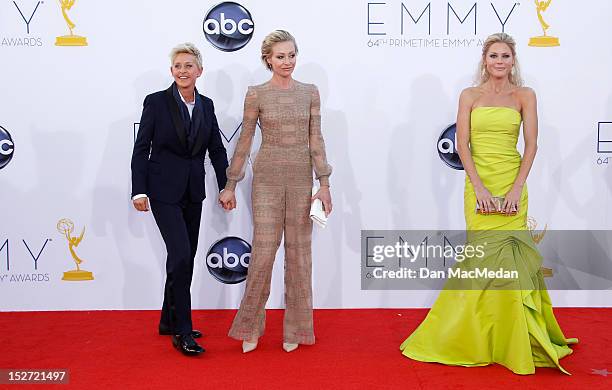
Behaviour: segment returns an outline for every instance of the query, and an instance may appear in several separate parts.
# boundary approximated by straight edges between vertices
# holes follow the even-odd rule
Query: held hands
[[[222,207],[227,211],[229,211],[235,208],[236,206],[236,200],[234,191],[226,189],[220,193],[219,198],[219,202]]]
[[[149,211],[149,204],[148,199],[147,197],[144,197],[133,200],[133,204],[136,209],[143,212]]]
[[[321,186],[317,192],[313,197],[312,195],[311,202],[312,202],[316,199],[320,199],[323,205],[323,207],[326,217],[332,212],[332,203],[330,191],[328,186]]]

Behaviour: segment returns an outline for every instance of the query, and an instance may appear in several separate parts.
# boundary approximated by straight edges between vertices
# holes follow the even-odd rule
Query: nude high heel
[[[299,345],[300,344],[294,343],[288,343],[284,342],[283,345],[283,349],[287,352],[291,352],[297,349]]]
[[[256,340],[254,343],[244,340],[242,344],[242,347],[243,353],[247,353],[252,351],[255,350],[258,344],[258,343]]]

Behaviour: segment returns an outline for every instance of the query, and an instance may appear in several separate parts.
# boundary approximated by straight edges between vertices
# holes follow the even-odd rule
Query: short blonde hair
[[[295,48],[296,55],[298,52],[298,48],[294,37],[288,32],[284,30],[275,30],[266,36],[263,41],[261,47],[261,60],[268,70],[272,70],[271,65],[266,61],[272,54],[272,47],[276,44],[282,42],[292,42]]]
[[[516,53],[516,44],[514,39],[508,34],[501,32],[503,33],[496,33],[488,36],[483,45],[481,59],[478,68],[478,72],[476,76],[476,84],[481,85],[489,80],[490,76],[486,68],[486,55],[492,45],[496,43],[504,43],[509,47],[513,57],[514,63],[509,78],[510,83],[516,86],[522,86],[523,82]]]
[[[192,43],[188,42],[177,45],[173,48],[170,53],[171,65],[173,64],[175,59],[177,55],[182,54],[190,54],[194,56],[197,64],[200,69],[203,69],[202,55],[198,48]]]

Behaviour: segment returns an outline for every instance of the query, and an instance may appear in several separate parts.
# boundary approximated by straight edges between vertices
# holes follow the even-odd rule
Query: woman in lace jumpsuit
[[[328,178],[332,167],[327,163],[320,123],[320,97],[316,86],[295,81],[291,77],[297,52],[294,38],[285,31],[277,30],[267,36],[262,45],[262,60],[273,73],[272,80],[260,85],[249,87],[245,99],[243,126],[228,172],[228,182],[219,200],[227,210],[236,206],[234,192],[237,182],[243,178],[258,118],[262,133],[262,142],[253,169],[252,201],[254,229],[252,252],[244,295],[228,336],[243,341],[243,350],[247,352],[254,349],[265,328],[265,305],[269,295],[273,263],[284,232],[285,245],[285,286],[284,347],[287,351],[297,348],[297,344],[313,344],[315,340],[313,329],[311,273],[311,247],[312,225],[309,214],[312,199],[318,198],[322,200],[327,213],[331,212],[331,201]],[[313,167],[321,188],[313,198],[312,193]]]

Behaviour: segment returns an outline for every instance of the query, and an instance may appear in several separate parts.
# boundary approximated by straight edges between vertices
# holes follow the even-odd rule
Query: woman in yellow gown
[[[566,339],[553,314],[551,302],[544,283],[541,268],[542,259],[526,227],[528,197],[525,183],[537,150],[537,117],[536,96],[532,89],[523,87],[516,57],[515,42],[507,33],[492,34],[484,43],[479,71],[479,86],[463,90],[460,97],[457,121],[457,149],[466,172],[464,207],[469,243],[488,241],[485,256],[476,263],[465,262],[460,268],[479,267],[513,269],[518,271],[519,279],[512,281],[494,281],[479,288],[463,289],[445,288],[440,294],[424,321],[400,346],[403,355],[419,361],[465,366],[481,366],[498,363],[518,374],[534,374],[536,367],[555,367],[567,374],[558,361],[573,352],[568,346],[578,339]],[[525,148],[522,159],[516,147],[522,121]],[[476,206],[493,214],[485,215],[475,212]],[[505,198],[501,206],[495,204],[494,197]]]

